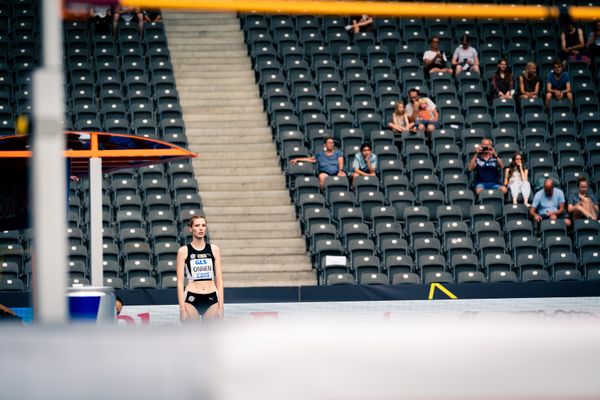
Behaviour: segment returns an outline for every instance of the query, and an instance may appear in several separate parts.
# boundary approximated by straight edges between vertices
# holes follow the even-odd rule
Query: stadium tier
[[[542,96],[528,100],[492,98],[490,80],[501,57],[507,60],[518,88],[518,77],[530,60],[537,63],[540,76],[545,78],[560,50],[560,27],[551,21],[410,19],[376,18],[369,32],[348,33],[348,17],[333,17],[244,14],[239,17],[289,190],[319,284],[391,284],[499,282],[600,279],[600,223],[578,219],[569,229],[562,220],[532,222],[527,207],[497,190],[485,190],[476,196],[467,166],[482,138],[490,137],[500,157],[508,162],[517,151],[523,152],[534,191],[540,190],[545,178],[552,178],[567,196],[576,190],[578,177],[587,177],[595,194],[600,192],[600,57],[588,63],[572,59],[565,64],[573,87],[574,102],[551,100],[547,109]],[[64,21],[65,98],[66,102],[65,129],[134,134],[187,146],[186,132],[163,23],[146,23],[141,36],[135,23],[120,20],[114,36],[83,21]],[[180,162],[115,172],[105,176],[103,183],[104,284],[120,289],[171,288],[176,286],[175,263],[177,248],[189,238],[184,222],[192,215],[202,213],[202,200],[191,163]],[[33,1],[10,1],[0,5],[0,135],[14,134],[15,116],[31,112],[31,73],[40,60],[39,10]],[[89,283],[89,181],[71,182],[69,197],[69,275],[72,283]],[[290,163],[294,158],[311,156],[322,150],[324,137],[332,136],[342,153],[347,173],[363,143],[369,143],[378,158],[377,175],[353,179],[343,176],[328,176],[321,190],[313,163]],[[31,230],[0,232],[0,290],[29,290],[31,286]],[[404,100],[412,87],[438,105],[440,126],[431,133],[396,134],[387,128],[397,101]],[[455,77],[449,72],[425,72],[422,56],[432,36],[438,36],[441,47],[449,56],[465,34],[479,53],[481,73],[466,71]],[[327,256],[346,256],[346,262],[331,262]],[[593,25],[583,25],[586,39]]]

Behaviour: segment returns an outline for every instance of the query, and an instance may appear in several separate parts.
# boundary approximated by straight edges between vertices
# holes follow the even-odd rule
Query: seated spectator
[[[301,161],[313,163],[317,163],[317,171],[320,183],[321,189],[323,189],[326,176],[347,176],[344,172],[344,158],[342,152],[339,150],[334,148],[334,139],[330,137],[326,137],[324,140],[325,147],[323,151],[317,153],[315,156],[298,158],[291,160],[290,164],[294,165]]]
[[[144,21],[148,23],[153,23],[161,22],[162,20],[160,9],[147,9],[143,10],[144,20]]]
[[[464,35],[461,40],[461,45],[456,48],[453,55],[452,64],[455,69],[455,76],[459,75],[463,71],[471,71],[475,72],[479,74],[480,72],[478,55],[476,49],[470,46],[470,39],[468,35]]]
[[[579,177],[577,181],[578,183],[578,190],[576,193],[572,193],[569,197],[568,212],[572,214],[574,220],[581,219],[585,219],[598,220],[599,210],[599,203],[597,198],[589,188],[589,181],[584,177]]]
[[[102,6],[93,6],[89,8],[89,21],[90,27],[95,33],[100,34],[109,34],[111,30],[112,11],[112,7],[108,6],[100,7]]]
[[[513,78],[512,74],[508,68],[508,65],[506,59],[500,59],[497,65],[497,69],[494,75],[490,78],[492,93],[493,98],[508,99],[513,98],[514,94],[514,85]]]
[[[507,188],[500,184],[501,174],[502,169],[505,167],[501,158],[499,158],[495,150],[492,146],[492,141],[485,137],[477,148],[476,152],[468,163],[468,171],[475,171],[475,191],[478,195],[482,190],[500,190],[504,193],[507,193]]]
[[[373,18],[368,15],[364,14],[359,17],[353,17],[350,25],[346,26],[346,30],[353,33],[366,32],[372,29],[373,22]]]
[[[592,58],[596,57],[600,57],[600,21],[596,21],[593,30],[590,34],[588,38],[586,46],[589,54]]]
[[[591,64],[591,61],[585,53],[586,48],[583,29],[575,25],[573,21],[569,21],[566,25],[565,29],[561,34],[561,51],[559,54],[562,61],[582,61],[589,65]]]
[[[554,183],[552,179],[546,179],[544,182],[544,187],[535,194],[530,210],[530,214],[536,222],[540,222],[544,219],[548,219],[555,220],[562,216],[565,211],[565,198],[562,190],[554,187]],[[565,224],[570,227],[571,222],[568,218],[564,218]]]
[[[436,108],[431,109],[427,98],[422,98],[418,101],[417,118],[415,124],[418,130],[427,132],[431,134],[439,125],[438,118],[439,120],[439,115]]]
[[[123,307],[123,303],[122,299],[118,296],[116,296],[115,301],[115,312],[117,316],[119,316],[121,312]]]
[[[395,110],[391,117],[391,121],[389,122],[388,127],[396,134],[400,134],[407,131],[415,132],[415,124],[409,120],[409,116],[406,112],[404,104],[402,101],[397,101],[395,105]]]
[[[419,104],[419,100],[421,99],[421,95],[419,89],[413,88],[408,91],[408,103],[406,106],[406,114],[408,115],[411,122],[415,122],[418,118]],[[425,98],[427,102],[429,110],[438,110],[436,105],[430,98]]]
[[[565,72],[561,61],[557,59],[553,63],[553,70],[546,76],[546,108],[549,109],[550,100],[553,98],[560,100],[567,98],[572,106],[573,102],[573,96],[571,90],[571,83],[569,73]]]
[[[139,7],[129,7],[117,6],[114,11],[113,16],[113,36],[117,37],[116,36],[117,29],[119,21],[122,17],[125,22],[136,21],[138,25],[138,29],[140,36],[143,36],[144,21],[144,17],[142,12]]]
[[[528,207],[530,207],[529,200],[531,193],[531,185],[528,179],[528,170],[524,165],[522,153],[515,153],[508,167],[505,171],[504,178],[504,186],[507,186],[510,190],[513,204],[517,204],[519,194],[522,194],[524,200],[524,204]]]
[[[445,53],[439,48],[440,38],[437,36],[433,36],[430,41],[430,49],[424,52],[423,58],[424,66],[424,72],[427,73],[445,72],[452,73],[452,69],[448,67],[448,61]]]
[[[537,73],[537,65],[533,62],[528,62],[523,72],[519,77],[519,84],[520,98],[523,99],[538,98],[540,93],[541,85],[541,80]]]
[[[377,167],[377,155],[373,153],[370,144],[364,143],[361,147],[360,152],[356,153],[355,156],[352,167],[352,184],[354,188],[356,178],[359,176],[375,176]]]

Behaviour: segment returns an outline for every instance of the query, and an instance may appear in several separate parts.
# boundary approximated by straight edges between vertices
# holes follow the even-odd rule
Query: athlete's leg
[[[218,318],[218,303],[215,303],[208,308],[202,317],[202,320],[209,320]]]
[[[189,318],[189,320],[194,321],[196,321],[200,320],[200,315],[195,307],[191,304],[186,302],[185,304],[184,302],[184,306]]]

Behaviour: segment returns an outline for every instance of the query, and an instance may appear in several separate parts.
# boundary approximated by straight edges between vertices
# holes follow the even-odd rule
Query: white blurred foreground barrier
[[[228,321],[204,325],[151,327],[145,330],[84,326],[53,327],[1,327],[2,355],[0,359],[1,399],[110,399],[319,400],[407,399],[414,400],[501,400],[506,399],[583,400],[600,399],[600,383],[597,360],[600,356],[600,321],[596,318],[498,318],[475,320],[460,318],[424,318],[378,321],[343,319],[328,322],[324,319],[295,319],[291,321],[253,320]]]

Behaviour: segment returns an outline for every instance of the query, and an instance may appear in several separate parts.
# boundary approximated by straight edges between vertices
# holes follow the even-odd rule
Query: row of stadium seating
[[[541,99],[522,101],[489,98],[488,78],[495,72],[498,60],[505,54],[518,73],[530,59],[537,59],[544,76],[559,47],[557,26],[544,22],[470,20],[375,19],[373,31],[351,35],[343,28],[349,23],[347,18],[247,14],[242,17],[242,25],[282,164],[320,284],[484,281],[598,279],[600,268],[599,224],[595,221],[578,221],[571,233],[561,221],[542,224],[539,230],[531,223],[526,206],[514,206],[498,191],[483,191],[478,198],[471,190],[472,179],[465,167],[483,137],[491,137],[500,156],[508,162],[517,151],[523,151],[536,189],[546,177],[551,177],[569,193],[575,190],[577,177],[588,176],[595,190],[600,190],[600,110],[593,70],[583,63],[569,64],[576,102],[572,109],[568,103],[553,101],[548,111]],[[376,177],[360,177],[353,188],[346,177],[326,177],[324,190],[320,190],[313,163],[289,164],[289,160],[321,152],[324,137],[333,137],[344,155],[347,172],[362,143],[369,142],[379,160]],[[472,37],[481,57],[482,76],[468,71],[455,78],[447,73],[424,74],[421,59],[430,35],[441,36],[447,52],[465,32]],[[403,99],[409,88],[418,88],[423,96],[431,96],[439,108],[441,125],[429,139],[423,133],[396,135],[385,128],[397,101]],[[345,265],[328,264],[324,261],[326,256],[347,256]]]

